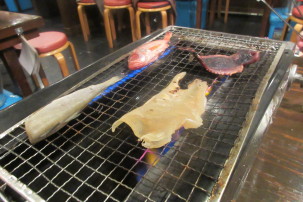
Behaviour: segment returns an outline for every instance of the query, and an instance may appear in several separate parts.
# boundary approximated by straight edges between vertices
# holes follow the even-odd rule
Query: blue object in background
[[[1,106],[0,109],[1,110],[23,99],[22,98],[22,97],[15,95],[12,93],[8,91],[4,90],[3,91],[3,95],[5,96],[6,100],[4,104],[4,105]]]
[[[16,5],[15,0],[5,0],[6,5],[9,11],[14,12],[21,12],[22,10],[26,10],[32,8],[32,4],[31,0],[18,0],[19,5],[21,9],[21,11],[18,10],[18,6]]]
[[[196,0],[176,0],[176,6],[177,14],[176,25],[179,26],[195,28],[196,26],[196,9],[197,3],[196,5]],[[203,30],[206,26],[206,20],[207,16],[208,4],[209,0],[203,0],[202,3],[201,23],[201,27]]]
[[[270,20],[270,26],[269,30],[268,35],[269,38],[273,39],[274,37],[275,32],[279,31],[281,32],[284,26],[284,22],[272,11],[270,15],[269,22]],[[289,13],[289,9],[286,7],[284,8],[275,8],[275,11],[280,14],[282,18],[286,20],[288,17]],[[289,40],[290,36],[287,35],[286,40]]]

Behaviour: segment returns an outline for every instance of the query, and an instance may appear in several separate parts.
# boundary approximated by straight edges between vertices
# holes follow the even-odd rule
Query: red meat
[[[234,54],[229,56],[223,55],[214,55],[202,56],[197,54],[194,49],[188,48],[181,48],[182,50],[186,50],[190,52],[195,53],[194,54],[202,65],[210,72],[215,74],[224,75],[230,75],[241,72],[243,71],[244,65],[247,65],[255,62],[259,60],[260,56],[260,54],[258,51],[254,51],[242,50]]]

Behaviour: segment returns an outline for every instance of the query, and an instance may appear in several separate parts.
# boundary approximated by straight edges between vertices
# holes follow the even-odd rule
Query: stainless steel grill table
[[[27,200],[108,201],[194,201],[232,199],[241,188],[241,180],[247,171],[254,157],[252,148],[257,147],[275,109],[281,99],[289,77],[294,45],[290,43],[259,38],[171,26],[163,30],[160,30],[105,57],[62,81],[40,91],[10,108],[1,112],[0,127],[0,151],[1,179],[4,185],[3,193],[12,197],[21,197]],[[110,131],[112,123],[131,110],[143,104],[167,85],[176,74],[184,71],[188,73],[181,85],[185,86],[195,78],[199,78],[211,84],[217,79],[208,98],[206,111],[203,115],[203,124],[200,128],[187,130],[181,129],[176,132],[178,138],[160,149],[144,149],[127,125],[121,125],[114,134]],[[102,82],[113,76],[120,76],[124,78],[87,106],[80,115],[55,134],[33,146],[27,140],[23,120],[31,113],[58,97],[89,85]],[[231,55],[240,50],[251,50],[260,51],[261,57],[259,61],[245,67],[243,72],[232,76],[219,77],[207,71],[187,52],[177,47],[191,47],[204,56],[218,54]],[[171,46],[159,60],[143,70],[131,71],[127,69],[127,58],[131,50],[147,41],[162,38],[167,31],[174,32]],[[244,170],[242,165],[246,165]]]

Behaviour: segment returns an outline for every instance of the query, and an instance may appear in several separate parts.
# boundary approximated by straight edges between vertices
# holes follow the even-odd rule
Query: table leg
[[[217,9],[217,14],[219,20],[221,17],[222,4],[222,0],[218,0]]]
[[[267,35],[268,21],[270,13],[270,10],[268,9],[266,9],[263,15],[261,29],[260,33],[260,37],[265,37]]]
[[[14,2],[17,8],[18,12],[22,12],[22,10],[18,0],[14,0]]]
[[[211,0],[210,9],[209,25],[209,27],[212,27],[214,20],[215,16],[215,12],[217,0]]]
[[[1,52],[1,58],[4,64],[14,83],[14,85],[18,87],[18,91],[19,90],[21,89],[21,93],[24,97],[29,95],[33,93],[33,92],[27,80],[22,67],[18,60],[18,57],[16,52],[13,48],[9,48],[2,51]]]
[[[229,10],[230,0],[226,0],[225,11],[224,23],[226,24],[228,20],[228,16]]]
[[[268,23],[271,10],[267,7],[268,6],[263,5],[264,7],[264,12],[262,20],[261,30],[260,31],[260,37],[263,37],[267,36],[267,32],[269,21]],[[267,3],[272,6],[273,6],[273,0],[267,0]]]
[[[196,28],[200,29],[201,27],[201,21],[202,7],[202,0],[195,0],[197,1],[196,14]]]

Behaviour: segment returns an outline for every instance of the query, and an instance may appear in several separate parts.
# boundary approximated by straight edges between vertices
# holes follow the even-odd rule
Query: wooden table
[[[24,73],[23,69],[18,60],[18,56],[13,46],[21,42],[14,29],[21,27],[24,31],[24,36],[29,39],[39,36],[38,29],[44,25],[43,19],[39,16],[29,15],[25,14],[15,13],[4,11],[0,11],[0,56],[16,87],[18,87],[19,92],[22,96],[26,96],[31,95],[32,91]]]

